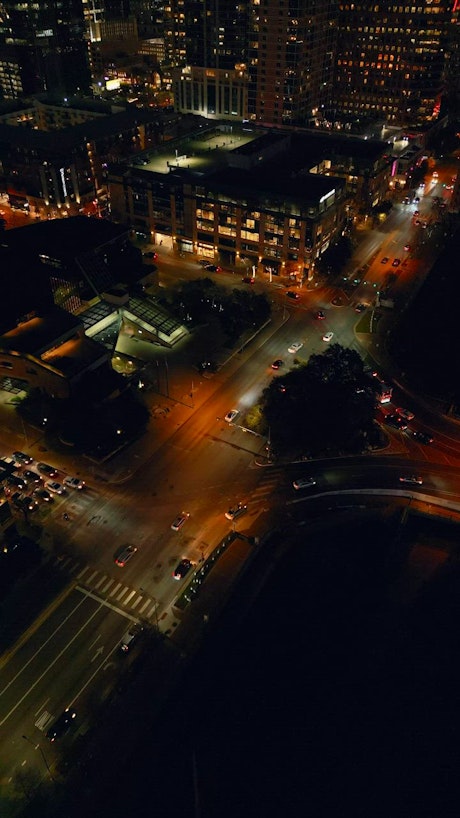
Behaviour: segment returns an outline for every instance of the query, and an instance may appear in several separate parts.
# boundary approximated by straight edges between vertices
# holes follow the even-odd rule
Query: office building
[[[90,84],[84,14],[82,0],[56,0],[52,4],[41,0],[36,3],[18,3],[13,0],[2,0],[0,17],[0,60],[2,67],[0,74],[0,96],[11,99],[16,92],[17,96],[37,94],[44,91],[70,95],[87,90]],[[11,80],[6,71],[10,65]]]
[[[416,5],[398,5],[388,0],[377,5],[359,1],[352,3],[347,0],[339,2],[336,70],[331,92],[328,116],[333,123],[340,115],[344,121],[351,121],[359,117],[383,117],[388,123],[417,126],[435,121],[439,114],[444,82],[447,34],[450,26],[452,4],[444,0],[438,0]]]

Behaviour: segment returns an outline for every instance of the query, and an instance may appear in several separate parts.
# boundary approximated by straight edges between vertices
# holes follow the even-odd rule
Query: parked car
[[[408,476],[400,476],[399,479],[400,483],[414,485],[422,485],[424,480],[420,477],[415,475],[410,475]]]
[[[233,521],[237,519],[247,513],[247,505],[240,502],[236,506],[229,509],[225,513],[225,517],[229,520]]]
[[[32,463],[33,462],[33,458],[25,453],[20,451],[15,451],[12,456],[15,460],[20,462],[24,465],[28,465]]]
[[[60,495],[67,493],[64,487],[61,483],[54,481],[50,480],[45,482],[45,488],[51,492]]]
[[[40,461],[37,465],[37,469],[51,478],[57,476],[58,470],[54,467],[48,464]]]
[[[73,720],[76,718],[76,711],[70,708],[66,708],[56,721],[52,725],[46,733],[46,737],[52,742],[66,734],[69,730]]]
[[[156,252],[152,251],[146,251],[148,252],[144,252],[143,255],[145,258],[153,260],[157,260],[158,256],[158,255]]]
[[[230,423],[231,423],[237,418],[239,414],[239,410],[233,409],[228,412],[227,413],[224,418],[225,422]]]
[[[415,418],[415,417],[414,413],[407,409],[403,408],[397,408],[396,411],[397,415],[398,415],[406,420],[411,421]]]
[[[184,578],[191,568],[193,564],[189,559],[185,558],[178,563],[173,573],[173,578],[178,581],[183,578]]]
[[[179,531],[183,526],[191,515],[187,512],[183,512],[176,517],[171,525],[171,529],[174,531]]]
[[[85,489],[85,481],[80,479],[76,477],[66,476],[63,481],[63,482],[66,487],[70,487],[79,490]]]
[[[137,551],[137,547],[131,545],[126,546],[115,554],[114,559],[115,564],[120,567],[124,567],[128,561],[132,558]]]
[[[7,485],[16,489],[23,489],[26,487],[27,483],[26,479],[20,476],[13,475],[9,475],[6,480]]]
[[[42,477],[38,474],[32,470],[26,469],[23,471],[23,475],[26,479],[28,483],[33,483],[37,484],[41,483],[42,479]]]
[[[292,485],[295,490],[299,490],[304,488],[308,488],[312,487],[316,485],[316,480],[310,476],[305,478],[301,478],[294,480]]]
[[[45,489],[39,487],[34,490],[33,495],[41,500],[45,502],[52,502],[55,500],[54,499],[51,493]]]

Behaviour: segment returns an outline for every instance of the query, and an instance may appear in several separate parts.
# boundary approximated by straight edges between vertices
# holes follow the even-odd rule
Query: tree
[[[367,434],[372,425],[375,401],[372,380],[364,373],[362,360],[356,352],[336,344],[329,347],[322,355],[312,355],[308,363],[293,370],[283,377],[283,390],[279,385],[280,379],[276,377],[262,395],[262,410],[275,448],[318,453],[338,450],[361,451]]]

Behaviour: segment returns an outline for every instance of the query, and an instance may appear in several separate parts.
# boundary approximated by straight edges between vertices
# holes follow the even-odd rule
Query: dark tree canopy
[[[280,378],[275,378],[263,394],[263,411],[275,448],[279,448],[316,453],[338,450],[358,451],[362,449],[367,434],[372,425],[375,399],[372,381],[364,372],[362,360],[357,352],[335,344],[321,354],[311,356],[307,365],[298,367]],[[286,389],[279,389],[280,381]]]

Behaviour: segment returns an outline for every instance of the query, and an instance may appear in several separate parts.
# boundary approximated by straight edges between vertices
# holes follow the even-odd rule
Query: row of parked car
[[[30,511],[35,510],[38,506],[38,501],[53,502],[53,495],[63,495],[67,493],[67,489],[81,490],[85,488],[85,481],[69,475],[65,475],[60,483],[55,479],[59,473],[56,468],[44,462],[37,462],[34,469],[28,468],[33,462],[32,456],[20,451],[14,451],[11,457],[0,458],[0,469],[5,466],[5,473],[10,472],[2,480],[4,493],[15,506]]]

